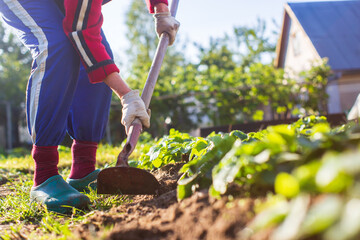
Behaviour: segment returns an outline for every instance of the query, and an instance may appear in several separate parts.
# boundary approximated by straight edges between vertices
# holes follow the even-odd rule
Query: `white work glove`
[[[175,18],[171,16],[170,12],[160,12],[162,13],[158,13],[154,14],[155,23],[155,27],[157,34],[157,35],[160,39],[161,34],[165,32],[168,33],[169,37],[169,45],[172,45],[175,40],[175,37],[177,32],[180,25],[180,24]]]
[[[150,118],[143,101],[140,97],[139,95],[139,91],[137,90],[133,90],[131,91],[120,98],[122,106],[123,106],[122,111],[122,117],[121,122],[125,127],[127,135],[128,134],[131,123],[136,119],[134,118],[139,118],[142,124],[145,128],[149,128],[150,126]]]

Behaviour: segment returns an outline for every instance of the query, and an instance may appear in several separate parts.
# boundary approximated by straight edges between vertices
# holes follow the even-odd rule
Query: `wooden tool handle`
[[[160,70],[163,61],[169,42],[169,37],[167,33],[163,33],[160,38],[156,52],[148,75],[141,97],[143,100],[147,109],[149,108],[150,103],[151,99]],[[116,166],[128,166],[128,158],[135,148],[139,137],[142,130],[142,126],[140,121],[137,117],[132,123],[129,129],[128,137],[125,146],[118,156]],[[170,10],[171,14],[175,17],[178,5],[179,0],[173,0],[171,4]]]
[[[151,99],[157,80],[166,51],[169,44],[169,37],[167,33],[163,33],[160,38],[158,46],[148,75],[143,91],[141,97],[143,100],[147,109],[149,107]],[[179,0],[173,0],[170,7],[170,11],[172,16],[175,17],[176,15]]]

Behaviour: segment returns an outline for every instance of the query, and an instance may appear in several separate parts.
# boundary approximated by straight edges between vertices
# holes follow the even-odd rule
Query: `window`
[[[296,32],[295,32],[291,34],[292,45],[293,53],[294,51],[294,56],[296,56],[300,55],[301,51],[301,45],[300,34]]]

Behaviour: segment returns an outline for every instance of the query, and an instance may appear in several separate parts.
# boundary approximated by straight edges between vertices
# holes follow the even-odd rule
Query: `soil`
[[[129,196],[126,204],[113,208],[106,212],[101,211],[97,211],[87,218],[85,223],[73,227],[73,232],[77,238],[88,240],[99,239],[122,239],[131,240],[174,239],[178,240],[187,239],[219,239],[224,240],[241,239],[245,239],[243,233],[246,232],[246,226],[254,216],[254,202],[263,199],[267,191],[263,189],[239,189],[238,186],[230,186],[230,197],[224,197],[220,199],[216,199],[212,197],[205,191],[196,192],[192,197],[181,201],[177,201],[176,190],[177,182],[180,177],[178,172],[182,165],[179,164],[175,165],[168,165],[162,168],[152,172],[162,185],[158,195]],[[25,224],[19,232],[12,236],[12,239],[27,239],[28,234],[36,232],[41,236],[42,234],[37,225]],[[3,178],[0,182],[0,199],[14,193],[10,191],[6,185],[7,179]],[[267,239],[271,230],[250,237],[254,240],[262,239]],[[6,230],[10,231],[13,224],[2,224],[0,227],[0,233]],[[243,193],[252,193],[249,196]]]
[[[134,196],[132,202],[112,209],[108,213],[101,212],[97,212],[88,219],[87,223],[82,224],[75,229],[77,235],[83,239],[125,239],[129,240],[152,239],[223,239],[242,239],[241,233],[244,229],[247,223],[253,218],[254,214],[253,210],[255,197],[237,197],[233,199],[224,198],[220,199],[216,199],[209,196],[208,192],[199,192],[187,199],[178,202],[176,196],[176,184],[179,177],[178,172],[181,165],[169,165],[154,172],[153,173],[161,184],[161,190],[159,196]],[[255,239],[265,239],[266,232],[265,235],[255,237]],[[104,229],[111,227],[111,230],[104,231]]]

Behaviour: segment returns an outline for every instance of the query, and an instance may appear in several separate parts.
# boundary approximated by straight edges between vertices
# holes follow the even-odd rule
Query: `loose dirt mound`
[[[253,217],[253,200],[250,198],[244,198],[240,201],[238,200],[230,202],[225,199],[217,200],[211,197],[206,193],[200,192],[185,200],[177,203],[176,194],[176,183],[179,177],[178,172],[180,165],[169,165],[164,168],[157,170],[154,174],[160,182],[162,187],[159,196],[136,196],[131,203],[112,209],[107,213],[102,212],[98,212],[88,219],[89,223],[83,224],[76,229],[81,238],[86,239],[91,239],[104,237],[103,229],[107,226],[113,226],[112,231],[106,233],[105,239],[204,239],[236,239],[240,230],[244,228],[245,224]]]

